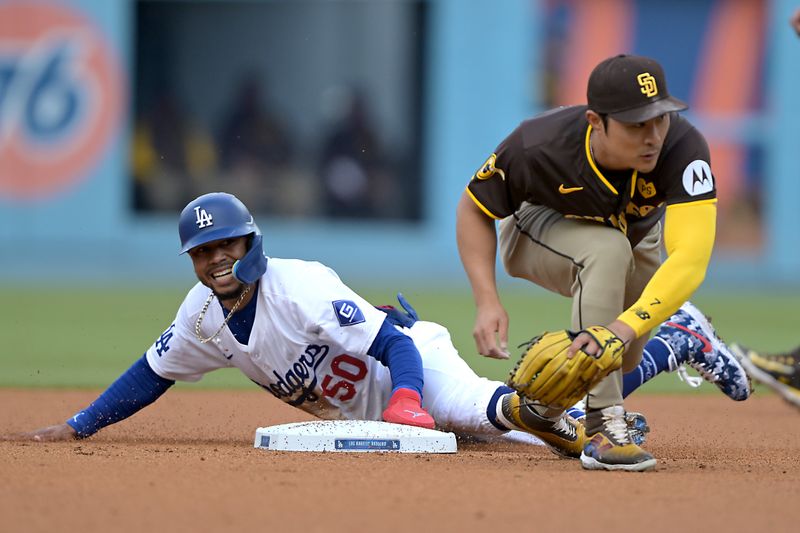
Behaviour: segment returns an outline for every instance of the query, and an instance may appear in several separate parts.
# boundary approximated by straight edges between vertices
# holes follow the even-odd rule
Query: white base
[[[278,451],[331,452],[388,452],[411,453],[456,453],[457,449],[455,434],[405,425],[374,421],[336,420],[332,421],[314,421],[284,424],[256,429],[254,447]]]

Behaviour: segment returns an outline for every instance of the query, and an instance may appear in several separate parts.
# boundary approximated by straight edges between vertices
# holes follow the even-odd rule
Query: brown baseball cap
[[[663,69],[657,61],[646,57],[622,54],[606,59],[596,66],[589,77],[587,93],[588,108],[598,113],[607,115],[621,122],[630,123],[643,122],[669,112],[686,110],[690,106],[669,94]]]

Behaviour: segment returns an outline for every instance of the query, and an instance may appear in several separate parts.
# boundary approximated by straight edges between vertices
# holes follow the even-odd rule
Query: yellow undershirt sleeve
[[[632,327],[639,337],[671,316],[690,297],[703,281],[710,260],[715,238],[716,224],[716,199],[703,201],[669,205],[666,210],[664,225],[664,243],[668,258],[655,273],[637,301],[619,316],[619,320]]]

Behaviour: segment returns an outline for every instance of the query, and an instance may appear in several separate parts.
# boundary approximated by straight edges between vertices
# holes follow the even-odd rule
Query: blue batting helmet
[[[216,192],[203,195],[190,202],[181,213],[179,221],[179,233],[181,241],[181,254],[203,244],[222,239],[253,235],[247,253],[233,265],[233,275],[243,283],[253,283],[265,273],[267,265],[267,260],[263,251],[262,234],[246,206],[236,197],[227,193]]]

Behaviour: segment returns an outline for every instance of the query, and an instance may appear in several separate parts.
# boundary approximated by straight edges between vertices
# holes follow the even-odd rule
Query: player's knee
[[[518,278],[529,279],[531,278],[530,271],[525,262],[518,259],[515,254],[511,253],[512,254],[502,254],[501,259],[505,270],[510,276]]]
[[[586,240],[587,246],[583,251],[581,263],[587,268],[610,273],[618,273],[626,276],[631,269],[634,262],[633,251],[627,238],[622,232],[609,228],[599,228],[605,230],[596,232],[593,239]]]

